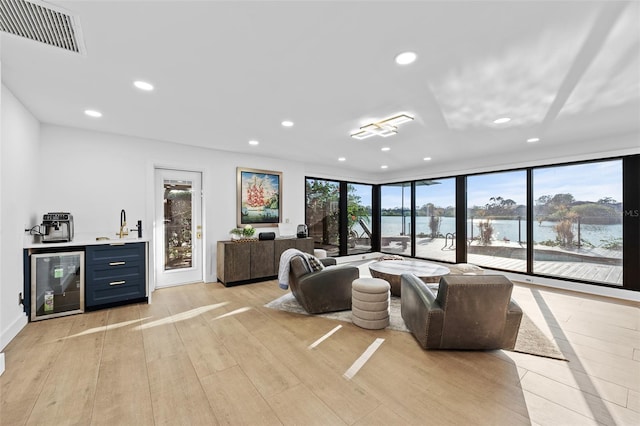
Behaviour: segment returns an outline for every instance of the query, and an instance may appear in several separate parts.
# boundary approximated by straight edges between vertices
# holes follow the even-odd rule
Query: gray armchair
[[[413,274],[401,274],[401,314],[407,327],[424,349],[469,349],[473,350],[514,349],[522,315],[522,311],[515,301],[511,300],[513,283],[503,275],[477,275],[445,276],[441,278],[438,286],[426,284]]]
[[[309,273],[301,257],[297,256],[292,258],[290,262],[289,283],[291,291],[296,299],[306,311],[313,314],[345,310],[351,309],[352,281],[360,277],[358,267],[347,265],[334,266]],[[336,265],[336,260],[331,258],[320,259],[324,266]]]

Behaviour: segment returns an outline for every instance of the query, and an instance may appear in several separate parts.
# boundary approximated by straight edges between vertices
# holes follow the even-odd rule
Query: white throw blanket
[[[290,262],[292,258],[296,256],[300,256],[303,260],[308,271],[312,270],[309,264],[305,253],[299,250],[295,249],[287,249],[281,255],[279,264],[278,277],[279,287],[286,291],[289,287],[289,282]]]

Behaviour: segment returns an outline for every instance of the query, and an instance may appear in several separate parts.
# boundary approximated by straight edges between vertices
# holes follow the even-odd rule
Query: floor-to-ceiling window
[[[365,184],[347,183],[347,210],[348,240],[347,253],[350,255],[363,253],[371,251],[372,241],[372,202],[373,186]]]
[[[314,240],[315,247],[325,249],[330,256],[335,256],[339,255],[340,239],[339,226],[340,210],[339,206],[340,196],[340,183],[336,181],[307,178],[305,184],[306,210],[306,223],[308,227],[309,236]]]
[[[415,209],[416,257],[452,262],[456,262],[456,219],[455,215],[456,209],[456,186],[455,177],[445,179],[438,179],[417,181],[415,185]]]
[[[533,169],[534,224],[533,228],[534,246],[533,273],[584,280],[622,286],[623,213],[622,194],[622,160],[609,161],[539,168]]]
[[[307,178],[307,223],[318,247],[324,247],[334,256],[360,253],[372,250],[452,263],[467,262],[493,269],[640,290],[640,249],[637,243],[640,237],[640,155],[632,155],[619,158],[565,164],[530,167],[514,170],[376,185]]]
[[[468,241],[467,254],[468,262],[483,266],[516,271],[526,272],[527,268],[526,226],[527,220],[527,186],[525,170],[474,175],[467,177],[467,237]]]
[[[382,185],[380,189],[381,217],[381,228],[380,247],[383,252],[407,255],[411,255],[411,182],[402,183]]]

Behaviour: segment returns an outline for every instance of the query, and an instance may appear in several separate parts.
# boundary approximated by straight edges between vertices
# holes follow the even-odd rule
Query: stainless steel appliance
[[[51,212],[44,215],[42,224],[44,231],[42,234],[42,242],[68,242],[73,240],[74,231],[73,220],[73,216],[67,212]]]
[[[84,252],[80,251],[70,252],[31,254],[31,320],[33,321],[84,312],[85,303],[84,298],[84,280],[85,276],[84,269]]]

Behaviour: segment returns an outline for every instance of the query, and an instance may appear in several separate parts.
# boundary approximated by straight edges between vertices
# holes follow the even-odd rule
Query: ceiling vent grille
[[[0,30],[4,32],[74,52],[85,54],[77,17],[68,14],[62,10],[35,0],[28,1],[24,0],[1,0],[0,5]]]

